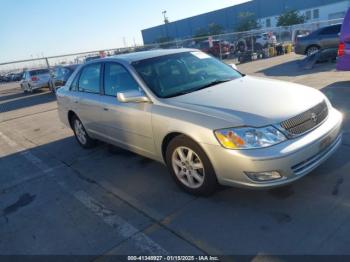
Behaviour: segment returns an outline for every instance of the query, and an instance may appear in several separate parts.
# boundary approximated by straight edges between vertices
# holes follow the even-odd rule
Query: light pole
[[[162,10],[163,18],[165,20],[163,20],[165,24],[169,23],[169,21],[166,15],[167,11],[165,9],[163,12]]]
[[[167,11],[165,10],[163,11],[162,12],[164,21],[166,34],[166,38],[167,38],[169,37],[168,32],[167,23],[168,25],[169,21],[166,15]],[[167,39],[166,41],[168,41]]]

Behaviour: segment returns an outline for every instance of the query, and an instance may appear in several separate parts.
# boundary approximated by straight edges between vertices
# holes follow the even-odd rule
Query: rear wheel
[[[27,91],[24,85],[22,83],[20,86],[24,93],[27,93]]]
[[[306,55],[309,56],[319,51],[321,49],[317,46],[312,46],[308,47],[306,51]]]
[[[91,148],[95,146],[95,140],[89,137],[82,123],[78,117],[77,116],[73,116],[71,122],[72,120],[72,126],[75,136],[76,139],[80,145],[84,148]]]
[[[26,90],[30,93],[33,93],[33,90],[30,84],[28,84],[28,90]]]
[[[48,84],[49,90],[53,93],[55,93],[56,89],[55,91],[54,85],[52,81],[51,80]]]
[[[169,144],[166,151],[166,160],[168,168],[177,185],[185,191],[192,194],[199,195],[209,195],[215,192],[218,186],[218,184],[214,170],[208,158],[205,153],[199,145],[187,137],[182,135],[181,136],[175,137]]]

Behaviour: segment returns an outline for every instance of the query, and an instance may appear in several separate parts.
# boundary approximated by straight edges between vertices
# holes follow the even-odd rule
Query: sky
[[[162,11],[166,9],[168,18],[172,21],[242,3],[248,0],[116,0],[0,0],[0,63],[9,61],[89,51],[122,47],[126,45],[142,44],[141,30],[150,27],[163,23]]]

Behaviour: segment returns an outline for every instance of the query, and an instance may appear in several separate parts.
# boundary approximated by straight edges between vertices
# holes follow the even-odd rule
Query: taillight
[[[40,79],[38,77],[34,76],[30,78],[32,79],[30,80],[34,81],[38,81]]]
[[[340,42],[338,48],[338,57],[342,57],[345,53],[345,44],[342,42]]]

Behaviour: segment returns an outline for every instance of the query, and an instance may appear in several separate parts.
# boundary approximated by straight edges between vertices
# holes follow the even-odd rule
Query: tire
[[[315,45],[312,46],[309,46],[306,50],[305,52],[307,56],[309,56],[313,54],[314,53],[318,52],[320,49],[321,48]]]
[[[178,186],[186,192],[195,195],[204,196],[208,196],[214,193],[218,189],[218,184],[215,172],[207,156],[201,147],[195,142],[184,135],[180,135],[171,140],[166,149],[166,160],[167,166],[173,178]]]
[[[92,148],[96,145],[96,141],[94,139],[90,138],[85,129],[81,121],[77,116],[73,116],[71,120],[71,124],[75,137],[78,142],[83,148],[88,149]]]
[[[24,93],[27,93],[27,91],[24,86],[24,85],[21,84],[20,86]]]
[[[57,93],[55,92],[56,90],[55,89],[52,81],[51,80],[48,84],[49,89],[53,94]]]
[[[33,93],[33,91],[32,87],[28,84],[28,91],[29,93]]]

